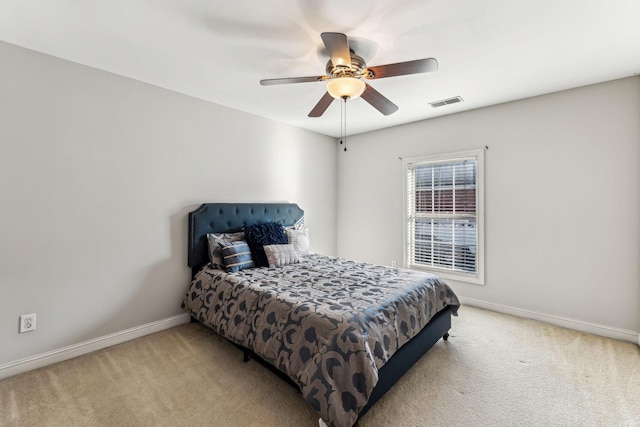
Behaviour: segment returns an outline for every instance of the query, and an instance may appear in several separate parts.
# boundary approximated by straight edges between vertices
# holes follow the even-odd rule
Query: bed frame
[[[279,222],[286,226],[301,223],[304,219],[304,213],[297,204],[287,203],[205,203],[189,214],[188,255],[188,264],[192,271],[192,278],[205,265],[209,263],[207,233],[239,232],[246,226],[264,222]],[[379,378],[367,404],[359,413],[360,418],[411,368],[440,338],[447,339],[451,323],[451,310],[447,308],[436,315],[421,332],[397,351],[378,372]],[[294,382],[283,373],[247,349],[241,348],[244,352],[245,361],[249,359],[249,355],[295,386]]]

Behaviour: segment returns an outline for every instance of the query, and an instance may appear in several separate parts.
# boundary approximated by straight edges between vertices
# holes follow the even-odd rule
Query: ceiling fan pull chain
[[[346,153],[347,149],[347,98],[348,100],[347,96],[343,97],[344,109],[344,150]]]
[[[340,107],[341,105],[340,118],[340,143],[342,146],[343,142],[343,116],[344,114],[343,109],[343,105],[341,102]]]

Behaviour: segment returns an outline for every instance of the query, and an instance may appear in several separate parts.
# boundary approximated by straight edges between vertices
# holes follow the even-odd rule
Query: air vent
[[[447,105],[458,103],[463,101],[463,99],[459,96],[455,97],[454,97],[434,102],[428,103],[434,108],[436,108],[441,107]]]

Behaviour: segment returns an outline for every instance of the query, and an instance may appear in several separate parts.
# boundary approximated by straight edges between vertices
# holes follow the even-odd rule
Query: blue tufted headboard
[[[197,209],[189,213],[188,250],[188,264],[192,271],[192,278],[209,260],[207,234],[212,233],[237,232],[247,226],[265,222],[278,222],[284,225],[293,225],[303,220],[304,212],[297,204],[289,203],[207,203],[202,205]]]

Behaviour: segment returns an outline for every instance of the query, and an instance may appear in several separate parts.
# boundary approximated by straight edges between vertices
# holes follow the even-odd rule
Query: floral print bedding
[[[328,425],[341,427],[354,425],[378,380],[378,369],[403,345],[419,332],[439,312],[449,305],[455,315],[460,303],[450,287],[435,275],[403,269],[397,269],[309,253],[298,263],[275,268],[252,268],[233,273],[206,267],[195,276],[181,306],[195,318],[231,341],[251,350],[279,369],[297,383],[305,399]]]

